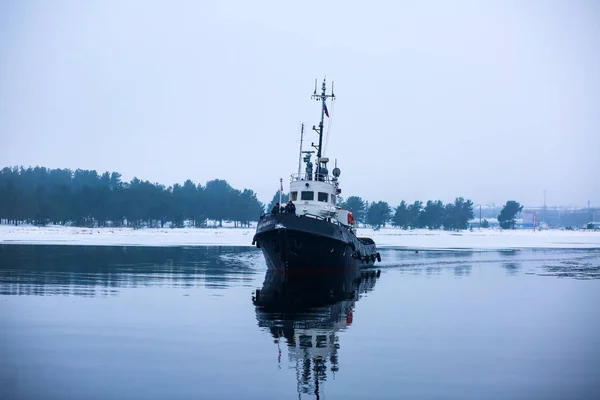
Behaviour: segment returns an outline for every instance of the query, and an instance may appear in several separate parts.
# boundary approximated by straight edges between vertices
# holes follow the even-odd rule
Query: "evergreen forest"
[[[270,203],[266,205],[259,201],[255,192],[248,188],[233,188],[226,180],[218,179],[210,180],[204,185],[189,180],[169,186],[135,178],[128,182],[123,181],[119,172],[98,172],[94,170],[51,169],[43,167],[7,167],[0,170],[0,223],[17,225],[26,223],[42,226],[50,224],[86,227],[163,227],[167,224],[172,227],[192,226],[197,227],[222,226],[223,222],[230,222],[235,227],[245,227],[258,220],[261,215],[269,211],[280,198],[279,190],[275,192]],[[475,215],[473,201],[458,196],[454,202],[444,204],[441,200],[417,201],[410,204],[404,201],[395,207],[383,200],[368,202],[357,196],[350,196],[342,201],[341,206],[352,211],[355,221],[378,229],[389,225],[405,229],[420,228],[454,230],[466,229]],[[517,202],[512,200],[507,202],[498,218],[503,228],[514,229],[516,215],[524,208]],[[283,192],[282,201],[287,202],[288,194]]]

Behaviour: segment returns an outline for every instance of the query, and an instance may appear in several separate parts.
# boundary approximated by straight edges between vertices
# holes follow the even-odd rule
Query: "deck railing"
[[[297,214],[293,215],[294,217],[303,218],[311,218],[324,221],[346,228],[350,227],[341,223],[337,220],[333,219],[333,221],[331,217],[325,217],[313,214],[307,213],[305,214]],[[262,219],[273,214],[269,213],[262,213],[259,219]],[[282,214],[286,214],[288,213],[282,212],[280,213]]]
[[[317,181],[330,183],[334,182],[335,178],[326,174],[322,174],[316,173],[310,174],[302,173],[300,174],[292,174],[291,177],[291,182],[298,181]]]

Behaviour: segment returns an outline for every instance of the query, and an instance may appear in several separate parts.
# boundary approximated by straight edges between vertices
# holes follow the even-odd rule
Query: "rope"
[[[326,135],[326,140],[324,148],[323,154],[327,155],[327,148],[330,135],[330,130],[334,113],[335,107],[335,99],[333,99],[332,102],[332,111],[331,109],[328,125]]]

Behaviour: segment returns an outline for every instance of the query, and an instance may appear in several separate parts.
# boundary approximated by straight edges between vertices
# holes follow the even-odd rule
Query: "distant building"
[[[489,228],[495,228],[499,226],[499,224],[497,218],[483,218],[482,217],[481,222],[482,224],[485,219],[488,222]],[[468,220],[468,225],[469,229],[475,229],[480,227],[480,218],[476,218],[469,221]]]
[[[600,230],[600,222],[591,221],[584,225],[584,227],[585,229]]]
[[[529,212],[524,212],[519,215],[518,215],[516,227],[520,229],[533,229],[533,228],[538,226],[539,224],[537,213]]]

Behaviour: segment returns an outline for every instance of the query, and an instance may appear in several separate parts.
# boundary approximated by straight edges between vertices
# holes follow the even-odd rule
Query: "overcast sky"
[[[126,180],[136,177],[169,185],[189,179],[203,184],[214,178],[227,179],[234,188],[254,188],[262,201],[269,201],[283,176],[286,188],[289,175],[297,172],[300,122],[310,127],[321,117],[318,103],[310,99],[316,78],[334,79],[337,101],[328,107],[332,115],[327,157],[338,160],[344,197],[355,194],[371,201],[384,199],[394,206],[401,201],[440,199],[447,202],[461,195],[479,204],[502,203],[512,198],[528,205],[542,205],[546,188],[548,205],[600,206],[600,2],[588,1],[330,1],[124,1],[0,0],[0,166],[23,165],[120,171]],[[307,128],[306,141],[317,141],[316,135]]]

